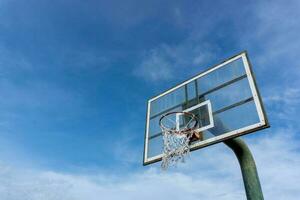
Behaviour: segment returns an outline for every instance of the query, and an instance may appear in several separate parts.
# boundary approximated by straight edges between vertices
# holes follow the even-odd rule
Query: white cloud
[[[82,103],[81,101],[82,97],[80,93],[75,91],[75,92],[67,88],[63,88],[58,84],[40,80],[36,80],[30,81],[25,80],[20,83],[7,79],[2,79],[0,82],[0,88],[3,94],[0,98],[0,106],[4,111],[8,110],[12,111],[17,110],[21,108],[31,110],[31,111],[52,110],[56,108],[60,108],[62,106],[67,109],[69,106],[71,111],[75,103],[77,105]]]
[[[151,50],[148,54],[147,52],[147,57],[146,59],[142,61],[141,65],[137,69],[136,68],[134,73],[138,76],[147,80],[150,80],[154,82],[156,81],[163,80],[167,80],[173,77],[174,76],[174,72],[172,69],[171,63],[169,63],[167,56],[168,56],[166,52],[163,49],[165,48],[162,49],[157,49]]]
[[[241,176],[236,160],[231,151],[220,144],[212,147],[193,153],[190,162],[166,173],[162,173],[155,169],[146,168],[144,172],[139,171],[118,177],[100,172],[95,175],[78,175],[49,171],[24,169],[16,167],[11,167],[0,163],[0,198],[7,200],[50,200],[113,199],[170,199],[174,200],[179,199],[245,199]],[[250,138],[248,141],[256,159],[264,193],[266,199],[279,199],[289,200],[298,199],[300,195],[299,179],[300,160],[298,131],[291,128],[283,128],[276,131],[272,129],[254,138]],[[297,57],[299,46],[298,34],[299,30],[298,16],[299,4],[274,1],[276,2],[259,4],[257,12],[260,22],[254,31],[250,33],[255,39],[250,40],[248,34],[243,40],[255,45],[264,43],[264,48],[260,59],[266,63],[270,62],[275,63],[279,60],[288,59],[287,65],[293,68],[291,74],[298,70]],[[146,52],[144,58],[139,67],[135,68],[135,75],[153,82],[177,78],[178,73],[185,73],[186,68],[198,66],[215,56],[212,49],[200,41],[196,42],[188,39],[177,45],[163,45]],[[299,107],[299,89],[286,87],[284,91],[278,87],[267,96],[266,101],[272,108],[271,112],[288,110],[292,112]],[[100,56],[87,54],[69,54],[60,60],[67,65],[69,60],[71,60],[79,55],[78,66],[85,66],[89,60],[94,60],[90,63],[106,63],[105,59]],[[33,67],[20,55],[15,57],[19,62],[15,64],[8,64],[14,60],[5,61],[6,55],[1,53],[1,67],[5,64],[23,66],[27,69]],[[34,97],[29,95],[39,93],[46,104],[49,97],[43,97],[41,92],[43,88],[35,87],[33,91],[28,93],[17,90],[18,94],[29,102]],[[132,153],[126,146],[116,150],[117,156],[121,152]],[[20,102],[13,94],[7,93],[6,99]],[[54,100],[56,105],[74,98],[70,95],[66,99]],[[182,14],[177,10],[176,15],[180,18]],[[62,91],[58,91],[57,97]],[[195,72],[189,69],[190,73]],[[123,141],[118,145],[123,145]]]
[[[248,9],[240,11],[237,17],[230,13],[225,17],[227,11],[218,14],[210,15],[206,18],[202,17],[204,11],[199,10],[191,15],[189,15],[182,10],[175,6],[173,9],[174,16],[182,21],[184,21],[186,25],[184,29],[188,27],[190,34],[183,40],[174,45],[169,45],[163,44],[151,50],[147,51],[141,63],[135,70],[140,77],[154,82],[173,79],[178,77],[177,74],[186,75],[190,75],[199,72],[199,67],[196,72],[191,68],[204,66],[208,60],[212,61],[216,55],[221,52],[223,56],[230,52],[234,52],[240,49],[248,49],[256,66],[260,66],[259,73],[272,74],[277,74],[280,81],[285,81],[293,79],[295,83],[299,83],[298,78],[300,71],[297,63],[299,48],[299,39],[300,23],[298,23],[300,3],[296,0],[291,0],[287,5],[285,1],[279,1],[275,0],[266,2],[262,1],[249,5]],[[221,49],[227,37],[229,41],[234,38],[232,49],[227,50]],[[230,34],[221,28],[226,19],[234,21],[228,25],[231,30]],[[223,42],[218,40],[214,42],[208,34],[216,34],[214,38],[223,38]],[[190,16],[197,19],[195,23],[190,22]],[[171,22],[175,23],[176,19]]]
[[[224,190],[230,193],[234,193],[235,186],[222,182],[215,184],[214,180],[206,178],[198,179],[194,177],[175,172],[168,174],[161,173],[156,170],[149,170],[144,173],[131,174],[118,178],[105,175],[99,175],[95,177],[80,176],[56,173],[52,172],[42,172],[26,171],[20,172],[7,167],[1,167],[1,175],[0,191],[1,197],[7,200],[17,200],[22,199],[29,200],[42,199],[47,200],[62,199],[66,200],[97,199],[132,199],[141,198],[146,200],[155,199],[198,199],[199,197],[205,199],[212,199],[218,197],[218,199],[231,199],[237,195],[224,195]],[[223,191],[216,191],[216,185],[223,188]]]
[[[277,74],[278,81],[280,81],[280,76],[286,79],[281,82],[293,79],[296,82],[300,73],[298,61],[298,53],[300,50],[300,42],[299,38],[300,24],[298,19],[300,16],[299,10],[300,6],[300,1],[295,0],[291,0],[288,4],[284,1],[278,0],[273,1],[259,1],[255,6],[253,10],[254,15],[250,18],[252,26],[247,31],[243,30],[240,30],[239,37],[239,44],[241,47],[253,50],[250,54],[256,54],[253,57],[258,63],[262,70],[269,75],[270,74]]]
[[[268,103],[284,104],[284,106],[291,107],[293,107],[294,108],[299,106],[300,102],[299,103],[300,93],[300,89],[298,88],[297,88],[288,87],[283,89],[277,88],[272,89],[274,90],[270,90],[270,93],[272,93],[268,96],[266,96],[265,101]]]
[[[87,48],[82,48],[74,49],[74,47],[69,47],[67,48],[63,48],[62,47],[60,55],[56,55],[55,62],[60,66],[63,68],[73,69],[81,71],[85,69],[86,70],[96,69],[107,70],[111,63],[111,58],[96,50]]]
[[[272,129],[266,134],[258,138],[253,138],[250,142],[254,144],[251,147],[257,160],[258,167],[260,174],[262,185],[265,193],[266,199],[298,199],[300,195],[300,187],[299,183],[300,177],[300,160],[299,145],[298,130],[290,128],[281,128],[277,130]]]
[[[0,164],[0,196],[6,200],[55,200],[62,199],[66,200],[101,199],[117,200],[122,199],[126,200],[139,199],[149,200],[156,199],[173,200],[186,199],[190,200],[199,199],[211,199],[236,200],[246,199],[237,160],[231,151],[223,145],[219,144],[199,151],[192,154],[187,164],[181,165],[176,169],[172,169],[167,172],[162,172],[155,168],[144,168],[144,171],[139,170],[134,173],[126,173],[117,176],[112,174],[98,172],[97,174],[89,175],[68,174],[59,172],[15,168]],[[295,131],[291,128],[277,130],[275,133],[270,131],[248,140],[249,145],[253,152],[257,162],[258,170],[266,200],[267,199],[297,200],[300,194],[300,188],[298,181],[300,178],[300,155],[298,146],[299,140],[296,136]]]
[[[212,52],[213,48],[206,44],[199,41],[195,41],[191,39],[188,39],[175,46],[163,44],[160,46],[145,53],[144,57],[141,63],[134,71],[135,75],[149,81],[154,82],[176,79],[199,72],[201,65],[208,61],[210,59],[214,58],[214,54]]]
[[[92,49],[74,49],[74,47],[63,47],[56,49],[55,55],[50,52],[41,52],[37,57],[41,55],[45,56],[46,53],[49,60],[51,60],[51,64],[47,63],[47,64],[44,63],[32,62],[33,59],[28,55],[26,55],[26,52],[20,53],[5,46],[0,48],[0,77],[6,78],[10,76],[24,72],[29,72],[33,73],[41,69],[51,68],[55,70],[59,74],[64,70],[68,70],[76,72],[81,72],[85,70],[97,69],[102,71],[108,69],[112,61],[105,55]],[[55,48],[54,46],[50,48]]]
[[[299,100],[300,96],[300,89],[288,86],[274,86],[273,88],[269,88],[266,92],[266,94],[264,98],[264,100],[267,106],[270,107],[269,112],[270,116],[275,117],[273,118],[283,120],[281,123],[286,123],[287,121],[291,122],[292,121],[297,123],[298,117],[298,115],[300,111],[300,104]]]

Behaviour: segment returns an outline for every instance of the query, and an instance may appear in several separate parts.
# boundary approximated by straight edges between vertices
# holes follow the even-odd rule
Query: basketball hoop
[[[179,162],[185,162],[185,157],[189,154],[190,150],[190,142],[192,138],[196,132],[198,121],[197,117],[193,113],[187,112],[171,112],[162,116],[159,121],[159,124],[161,128],[163,137],[163,146],[164,144],[162,162],[161,167],[165,170],[171,165],[177,164]]]

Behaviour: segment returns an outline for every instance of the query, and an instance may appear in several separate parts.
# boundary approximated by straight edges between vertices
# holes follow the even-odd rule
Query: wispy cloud
[[[263,189],[265,193],[266,199],[297,199],[300,194],[300,187],[299,185],[300,173],[299,169],[300,165],[300,161],[298,129],[287,126],[287,128],[272,129],[268,132],[256,138],[252,138],[250,147],[253,151],[257,161],[259,171]]]
[[[193,41],[192,39],[188,39],[183,42],[177,45],[171,45],[163,44],[156,48],[152,49],[145,53],[142,61],[138,67],[134,70],[134,74],[139,77],[152,82],[167,81],[165,80],[177,79],[186,75],[190,75],[196,72],[195,68],[198,67],[199,72],[199,67],[210,59],[214,58],[214,54],[210,46],[200,41]]]
[[[288,87],[283,90],[278,89],[280,88],[275,88],[275,89],[270,91],[271,94],[265,98],[266,103],[277,103],[275,104],[282,103],[286,105],[284,106],[291,107],[297,107],[299,104],[300,93],[300,89],[298,88],[297,88]]]
[[[112,177],[105,175],[100,175],[93,177],[71,175],[52,172],[42,172],[26,171],[26,175],[8,167],[1,167],[1,179],[0,192],[1,196],[7,200],[14,200],[23,199],[27,200],[43,199],[47,200],[58,199],[70,199],[74,200],[78,199],[99,199],[99,197],[107,199],[127,199],[142,198],[146,200],[154,199],[199,199],[199,197],[206,199],[241,199],[242,194],[234,190],[237,188],[222,181],[218,184],[215,183],[216,180],[200,177],[195,177],[189,176],[179,173],[163,174],[155,170],[150,170],[144,173],[136,174],[131,174],[124,177]],[[223,188],[223,191],[216,191],[216,185]],[[232,195],[226,195],[224,191],[232,193]]]
[[[284,124],[288,123],[292,123],[296,125],[298,120],[298,115],[300,111],[300,104],[299,100],[300,96],[300,89],[287,85],[280,85],[282,86],[269,87],[264,97],[264,100],[266,104],[269,109],[268,110],[271,117],[276,120],[281,120],[278,122]]]
[[[91,175],[84,175],[66,174],[50,171],[42,171],[26,170],[8,166],[2,163],[0,166],[0,193],[1,197],[7,200],[33,200],[38,199],[51,200],[58,199],[73,200],[90,199],[90,200],[102,198],[114,200],[115,199],[131,199],[142,198],[146,200],[159,199],[187,199],[191,200],[198,199],[212,199],[235,200],[246,199],[237,160],[231,151],[223,145],[217,145],[192,154],[190,159],[187,164],[181,165],[176,169],[165,173],[155,168],[148,168],[143,172],[140,170],[134,173],[126,173],[116,176],[101,172]],[[257,138],[247,140],[253,152],[256,159],[264,193],[266,199],[297,200],[300,194],[300,189],[297,183],[300,177],[299,169],[300,165],[300,155],[297,149],[299,140],[295,135],[295,130],[288,128],[262,134]]]
[[[283,1],[274,1],[270,2],[258,2],[251,4],[245,10],[241,5],[240,12],[229,12],[231,4],[224,3],[224,13],[211,13],[204,17],[206,12],[200,9],[194,11],[192,15],[185,10],[175,7],[173,9],[174,16],[184,22],[185,25],[183,29],[189,30],[190,34],[186,35],[188,39],[179,41],[175,44],[163,44],[146,52],[142,61],[139,66],[135,69],[136,74],[145,79],[156,82],[160,80],[169,80],[176,77],[177,73],[187,73],[188,70],[191,74],[196,73],[189,68],[196,65],[199,67],[204,66],[207,60],[211,61],[222,52],[222,56],[217,59],[223,59],[225,55],[229,56],[235,54],[229,52],[235,52],[247,49],[251,53],[251,58],[260,69],[260,73],[270,73],[270,69],[275,74],[280,70],[279,78],[287,80],[292,78],[296,81],[300,71],[296,63],[299,50],[299,43],[298,34],[300,29],[300,25],[297,20],[299,17],[299,1],[291,1],[288,5]],[[232,44],[228,50],[224,43],[231,42]],[[195,22],[189,22],[191,18],[198,18]],[[215,37],[207,37],[211,34],[216,34]],[[175,19],[172,23],[178,23]],[[284,70],[287,66],[289,70]],[[157,65],[161,65],[160,69]]]
[[[141,64],[134,72],[136,75],[147,80],[150,80],[154,82],[156,81],[163,80],[167,80],[173,77],[174,76],[171,63],[169,62],[167,53],[163,50],[165,48],[159,49],[154,49],[147,53],[147,59],[143,60]]]
[[[86,136],[76,139],[81,142],[77,145],[68,144],[75,140],[72,134],[68,140],[59,137],[60,145],[52,140],[50,151],[54,151],[62,146],[69,146],[53,153],[56,160],[63,167],[59,154],[65,154],[67,150],[77,159],[73,162],[81,166],[87,166],[79,152],[85,155],[96,154],[103,155],[96,158],[103,161],[105,156],[110,156],[107,163],[122,167],[128,163],[132,166],[129,172],[115,174],[111,172],[98,170],[92,175],[64,173],[53,170],[30,169],[28,158],[31,152],[19,145],[18,128],[15,123],[24,120],[26,125],[32,124],[51,113],[52,120],[44,119],[43,129],[57,125],[54,121],[73,114],[81,116],[85,101],[77,89],[58,84],[58,76],[61,71],[65,83],[74,81],[68,79],[70,73],[77,72],[75,77],[85,69],[91,69],[93,75],[96,69],[106,69],[112,60],[106,50],[113,51],[127,43],[122,40],[123,34],[133,36],[141,34],[134,29],[145,30],[143,26],[153,19],[154,24],[165,20],[164,25],[170,25],[172,31],[158,28],[153,38],[160,38],[178,28],[189,33],[181,40],[174,40],[169,43],[162,39],[157,46],[150,46],[144,53],[140,62],[133,71],[134,75],[151,83],[177,79],[194,74],[209,61],[213,61],[222,50],[222,55],[236,50],[236,46],[250,50],[251,56],[261,67],[257,74],[269,74],[266,80],[271,86],[265,86],[265,100],[272,118],[281,121],[276,123],[276,127],[257,135],[250,136],[246,139],[256,159],[259,174],[266,199],[296,200],[300,197],[299,178],[300,159],[299,146],[299,139],[296,119],[299,112],[299,74],[298,59],[299,45],[299,1],[282,1],[262,2],[236,8],[230,3],[216,6],[212,4],[192,6],[167,4],[164,8],[159,1],[145,5],[134,0],[130,4],[118,2],[83,5],[72,1],[72,10],[66,14],[65,9],[69,4],[40,3],[41,5],[22,3],[16,6],[12,3],[4,8],[1,0],[0,6],[1,28],[7,33],[0,48],[0,88],[1,92],[0,105],[1,109],[0,122],[1,131],[0,146],[0,198],[7,200],[40,200],[125,199],[185,199],[189,200],[198,199],[245,199],[245,195],[238,163],[232,152],[221,144],[206,148],[193,153],[189,162],[164,174],[154,167],[140,169],[136,165],[143,150],[137,148],[143,140],[121,135],[119,128],[114,129],[118,138],[112,141],[107,139],[107,135],[114,132],[103,128],[95,129],[105,132],[98,138],[100,146],[105,149],[98,152],[99,148],[83,149],[92,146],[90,140],[82,142]],[[145,46],[143,42],[153,36],[149,33],[136,42],[136,38],[126,41],[130,44],[140,43],[141,48],[137,50],[128,49],[135,55]],[[92,107],[86,111],[90,116],[83,127],[84,131],[89,127],[88,121],[95,118],[90,112],[96,111],[103,113],[102,107]],[[111,127],[111,117],[97,118],[97,126],[102,123]],[[95,95],[107,96],[104,90],[84,97],[96,101]],[[68,125],[70,132],[76,131],[76,123],[71,119]],[[42,74],[48,74],[53,76],[50,82],[43,79]],[[143,131],[130,129],[121,133],[127,134]],[[119,50],[123,56],[127,51],[127,45]],[[13,127],[14,131],[6,134],[5,127]],[[14,157],[13,166],[7,164],[10,157]],[[38,137],[23,135],[34,142]],[[23,128],[23,132],[37,130],[35,125],[32,130]],[[18,109],[21,109],[22,116],[17,118]],[[96,102],[109,108],[106,99],[105,103]],[[251,10],[243,15],[244,7]],[[45,159],[49,159],[45,153],[40,155]],[[106,150],[113,144],[116,148]],[[30,122],[29,113],[34,113]],[[40,160],[34,158],[33,164]],[[126,32],[130,27],[135,30]],[[41,11],[32,13],[32,9]],[[161,35],[156,33],[166,31]],[[137,170],[132,172],[134,166]],[[36,152],[43,150],[39,148]],[[116,77],[111,78],[117,81]]]
[[[2,111],[8,111],[13,113],[17,111],[28,110],[28,115],[32,112],[42,112],[55,111],[61,112],[60,108],[65,107],[63,108],[68,109],[71,111],[73,106],[78,105],[82,103],[82,97],[79,92],[74,91],[67,88],[63,88],[55,83],[46,81],[38,80],[32,80],[30,81],[24,80],[19,83],[11,80],[3,79],[0,82],[0,87],[2,94],[0,98],[0,106],[2,109]]]
[[[287,4],[283,1],[277,0],[275,1],[267,1],[269,2],[259,1],[253,8],[253,15],[249,19],[252,25],[248,31],[241,30],[239,31],[238,44],[251,50],[254,55],[255,60],[261,68],[261,72],[271,73],[277,74],[279,71],[277,79],[282,77],[286,80],[297,79],[294,77],[298,77],[300,72],[298,62],[297,61],[300,48],[300,41],[298,35],[300,28],[300,24],[297,19],[300,17],[299,10],[300,6],[300,2],[296,0],[291,1]]]

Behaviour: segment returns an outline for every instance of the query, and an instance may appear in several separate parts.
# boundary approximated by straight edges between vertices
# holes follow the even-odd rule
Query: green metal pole
[[[251,152],[246,144],[242,139],[238,138],[234,138],[226,141],[224,143],[233,150],[239,162],[243,178],[244,184],[245,189],[247,197],[247,200],[264,200],[263,195],[258,175],[254,159],[251,153]]]

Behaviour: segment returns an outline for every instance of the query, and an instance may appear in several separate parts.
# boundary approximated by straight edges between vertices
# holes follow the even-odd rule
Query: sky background
[[[300,110],[300,68],[299,63],[300,41],[299,37],[300,27],[300,1],[295,0],[285,1],[141,1],[51,0],[0,0],[0,195],[3,200],[51,200],[140,199],[149,200],[156,199],[179,200],[210,199],[235,200],[246,199],[238,163],[232,152],[221,143],[192,153],[189,162],[165,173],[161,172],[159,164],[142,167],[146,103],[149,98],[202,71],[244,50],[248,52],[268,116],[272,128],[242,137],[254,153],[265,199],[297,200],[300,195],[300,142],[298,117]]]

